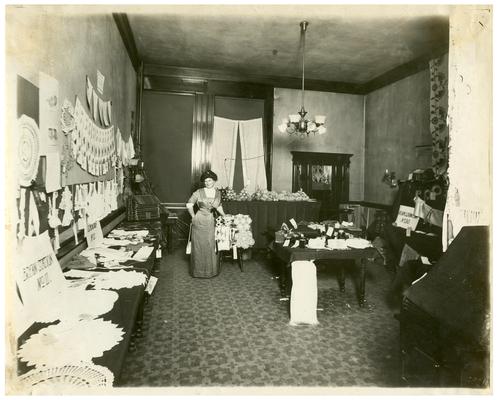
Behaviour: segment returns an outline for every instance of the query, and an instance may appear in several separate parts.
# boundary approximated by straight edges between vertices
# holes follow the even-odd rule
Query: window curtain
[[[258,189],[267,189],[267,185],[265,165],[263,138],[262,119],[258,118],[253,120],[239,121],[239,125],[241,148],[242,165],[244,181],[244,185],[251,194]]]
[[[447,56],[434,59],[429,62],[430,76],[430,130],[432,138],[432,166],[436,176],[445,175],[448,167],[448,132],[447,119],[448,99]]]
[[[211,168],[218,176],[217,187],[233,187],[234,174],[235,168],[235,161],[237,141],[238,121],[214,116],[211,158]]]
[[[195,94],[192,143],[192,180],[194,187],[198,186],[199,179],[202,172],[211,167],[209,159],[211,159],[212,135],[214,123],[214,96],[203,94]]]

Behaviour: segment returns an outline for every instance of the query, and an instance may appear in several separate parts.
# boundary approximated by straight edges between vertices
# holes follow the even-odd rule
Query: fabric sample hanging
[[[290,308],[290,325],[307,324],[313,325],[318,324],[317,313],[318,290],[317,286],[316,265],[311,261],[295,261],[291,263],[292,271],[292,281],[293,283],[291,291]]]
[[[239,121],[239,125],[241,146],[241,151],[244,185],[251,194],[258,189],[267,190],[267,183],[265,165],[262,126],[263,120],[259,118],[254,120]]]
[[[237,140],[238,121],[228,119],[214,116],[214,120],[212,149],[211,158],[211,168],[218,176],[218,187],[232,187],[234,178]]]

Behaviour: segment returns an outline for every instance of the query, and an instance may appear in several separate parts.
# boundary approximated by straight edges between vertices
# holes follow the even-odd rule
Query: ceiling
[[[146,6],[125,9],[140,59],[145,63],[176,67],[200,68],[226,71],[231,73],[300,78],[302,73],[302,55],[300,43],[300,21],[305,20],[309,22],[306,38],[305,57],[305,79],[363,84],[389,71],[447,46],[448,40],[450,5],[357,5],[353,6],[335,5],[246,5]]]

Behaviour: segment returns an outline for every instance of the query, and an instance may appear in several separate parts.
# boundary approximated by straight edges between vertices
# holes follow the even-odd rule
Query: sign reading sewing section
[[[414,208],[402,205],[400,205],[398,215],[395,222],[396,226],[406,229],[410,229],[411,231],[415,231],[419,220],[419,217],[414,216]]]
[[[48,304],[52,298],[57,296],[66,289],[66,282],[59,264],[50,242],[48,231],[46,231],[40,235],[35,237],[25,237],[19,246],[16,258],[17,262],[16,269],[16,281],[24,307],[32,311],[36,308],[42,308]]]

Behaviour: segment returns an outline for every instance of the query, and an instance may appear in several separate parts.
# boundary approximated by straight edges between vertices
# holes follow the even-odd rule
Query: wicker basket
[[[153,195],[133,195],[128,198],[127,203],[127,219],[130,221],[139,221],[159,219],[160,217],[160,203],[157,197]]]

